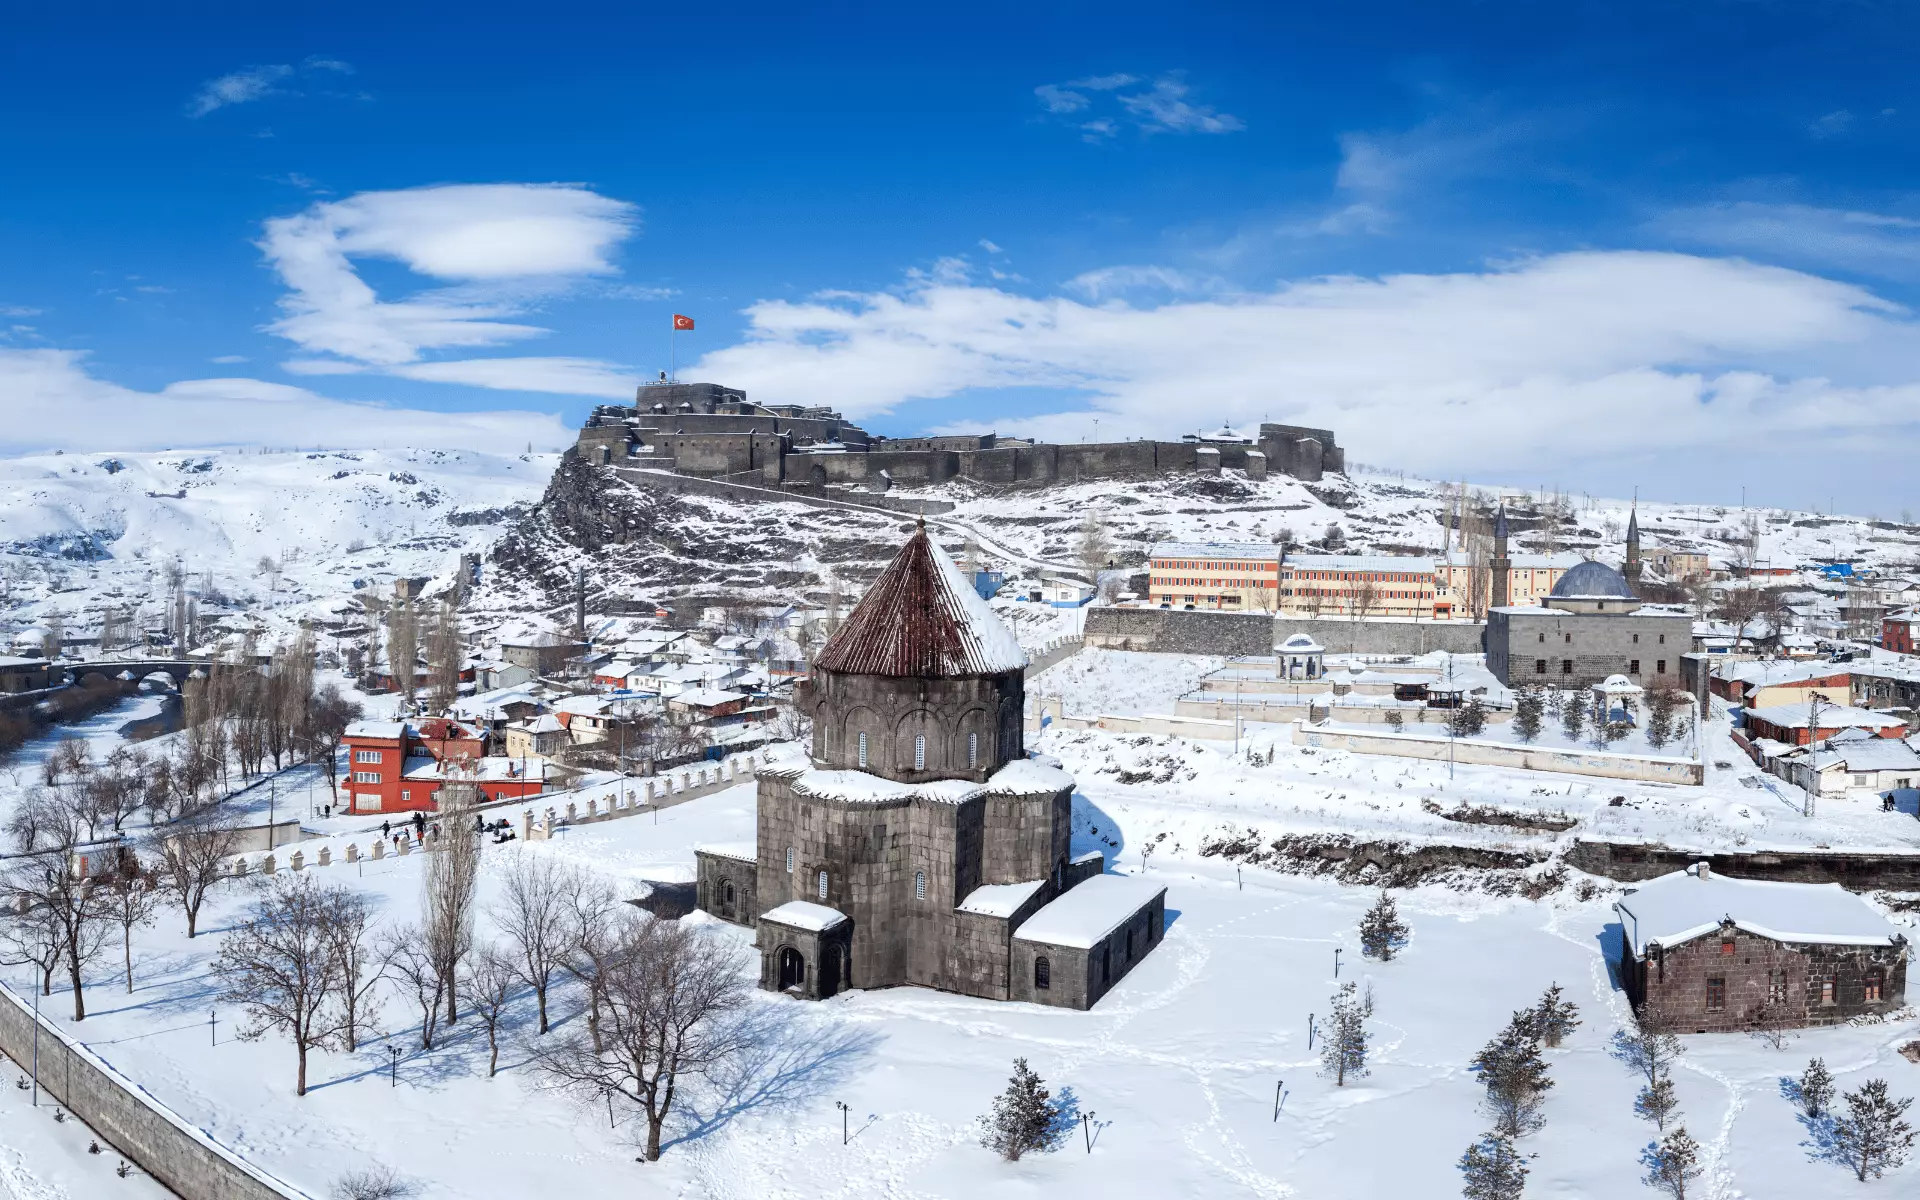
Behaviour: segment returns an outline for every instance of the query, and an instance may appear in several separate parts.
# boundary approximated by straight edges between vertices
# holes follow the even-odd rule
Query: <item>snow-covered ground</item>
[[[103,967],[92,990],[94,1015],[72,1032],[216,1137],[318,1195],[346,1167],[371,1157],[420,1182],[420,1196],[595,1194],[740,1198],[772,1196],[929,1197],[1041,1194],[1369,1197],[1457,1194],[1456,1158],[1486,1125],[1466,1062],[1508,1016],[1557,980],[1581,1006],[1585,1025],[1550,1059],[1555,1080],[1545,1131],[1533,1136],[1531,1196],[1639,1197],[1637,1155],[1653,1131],[1631,1113],[1635,1078],[1607,1053],[1607,1038],[1628,1012],[1604,961],[1616,935],[1605,896],[1582,901],[1563,891],[1541,903],[1422,887],[1400,897],[1415,936],[1405,956],[1385,965],[1359,959],[1353,927],[1374,894],[1326,881],[1247,871],[1167,845],[1146,873],[1169,887],[1167,939],[1094,1011],[1081,1013],[977,1000],[911,988],[852,993],[815,1006],[756,994],[767,1040],[746,1078],[695,1094],[660,1164],[635,1163],[633,1117],[541,1091],[517,1044],[491,1082],[470,1024],[430,1054],[406,1035],[413,1019],[395,1003],[385,1013],[394,1039],[315,1058],[310,1096],[291,1096],[291,1055],[283,1041],[233,1041],[234,1012],[218,1009],[204,966],[249,894],[236,888],[218,900],[208,936],[188,944],[171,915],[139,941],[138,992],[126,998]],[[1690,1037],[1677,1080],[1686,1123],[1709,1149],[1708,1196],[1892,1195],[1917,1177],[1911,1167],[1876,1187],[1857,1185],[1842,1167],[1817,1160],[1777,1081],[1820,1053],[1849,1086],[1879,1074],[1904,1095],[1920,1089],[1920,1074],[1893,1051],[1920,1031],[1912,1012],[1897,1021],[1806,1034],[1782,1054],[1741,1036]],[[745,785],[645,818],[574,829],[553,843],[487,848],[483,901],[493,896],[506,855],[555,854],[631,880],[686,877],[693,845],[752,835],[752,790]],[[1092,1121],[1055,1152],[1004,1165],[976,1144],[974,1127],[1019,1055]],[[1306,1044],[1308,1015],[1326,1013],[1339,946],[1342,977],[1369,980],[1377,997],[1373,1074],[1343,1089],[1320,1077]],[[1095,780],[1076,806],[1076,851],[1100,847],[1137,872],[1135,846],[1153,835],[1165,803],[1116,804],[1120,792]],[[384,918],[408,918],[417,906],[421,857],[320,872],[373,895]],[[750,971],[748,932],[723,926]],[[841,1146],[839,1101],[851,1106],[853,1140]],[[396,1088],[388,1080],[390,1043],[403,1047]],[[219,1012],[218,1045],[209,1047],[208,1006]]]
[[[0,615],[18,626],[59,614],[71,633],[95,628],[108,608],[132,613],[136,630],[162,624],[169,596],[164,574],[176,563],[196,595],[211,577],[212,591],[263,617],[275,633],[290,629],[303,617],[327,617],[359,587],[384,588],[398,577],[452,578],[462,553],[486,549],[519,512],[538,502],[556,461],[556,455],[498,456],[463,451],[391,450],[245,452],[230,450],[39,456],[0,459]],[[261,569],[263,557],[278,565],[275,575]]]

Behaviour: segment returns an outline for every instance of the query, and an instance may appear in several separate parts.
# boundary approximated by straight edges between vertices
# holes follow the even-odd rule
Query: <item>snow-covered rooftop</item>
[[[1434,564],[1431,556],[1356,555],[1292,555],[1286,561],[1288,566],[1295,570],[1314,570],[1384,573],[1431,572]]]
[[[1083,881],[1043,907],[1018,927],[1013,936],[1021,940],[1082,949],[1091,948],[1165,890],[1162,884],[1130,876],[1103,874]]]
[[[792,773],[794,793],[814,798],[859,803],[876,803],[917,799],[956,805],[983,794],[1030,794],[1056,792],[1073,787],[1073,776],[1059,767],[1027,759],[1008,763],[982,783],[961,779],[939,780],[915,784],[894,781],[857,770],[821,770],[809,768],[804,759],[771,763],[761,774]]]
[[[399,740],[404,736],[407,727],[404,721],[370,720],[361,720],[349,724],[345,731],[345,737],[351,739],[376,739]]]
[[[796,928],[820,933],[847,921],[846,915],[830,907],[807,901],[790,901],[764,913],[760,919]]]
[[[920,527],[913,534],[817,656],[814,668],[850,674],[934,678],[995,674],[1023,669],[1028,659],[1015,636],[960,573],[954,562]]]
[[[1840,728],[1845,727],[1882,728],[1905,725],[1904,718],[1848,706],[1821,704],[1818,709],[1819,728]],[[1809,704],[1794,703],[1747,710],[1749,719],[1758,719],[1780,728],[1806,728],[1809,723]]]
[[[699,851],[717,856],[745,862],[757,862],[757,845],[752,842],[704,843],[695,848]]]
[[[1644,883],[1614,904],[1634,955],[1643,956],[1652,941],[1669,948],[1717,930],[1726,920],[1755,935],[1788,942],[1890,946],[1901,935],[1880,911],[1864,899],[1835,884],[1818,885],[1730,878],[1695,866]]]
[[[1004,885],[983,885],[974,889],[956,906],[957,911],[1000,918],[1009,918],[1047,882],[1043,879]]]
[[[1152,545],[1148,555],[1153,559],[1180,557],[1190,558],[1278,560],[1282,555],[1282,548],[1277,544],[1261,542],[1161,542]]]

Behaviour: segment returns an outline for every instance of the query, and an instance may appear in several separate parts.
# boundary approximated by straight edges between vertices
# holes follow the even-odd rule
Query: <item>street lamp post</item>
[[[1091,1151],[1090,1128],[1091,1119],[1098,1114],[1090,1111],[1082,1114],[1083,1132],[1086,1144],[1086,1152],[1090,1155]]]
[[[847,1144],[849,1139],[848,1124],[848,1115],[851,1107],[842,1101],[836,1101],[836,1107],[841,1111],[843,1119],[843,1146]]]

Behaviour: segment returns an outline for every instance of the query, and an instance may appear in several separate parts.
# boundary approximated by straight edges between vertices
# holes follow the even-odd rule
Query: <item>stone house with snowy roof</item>
[[[1632,888],[1614,907],[1622,922],[1618,976],[1637,1014],[1680,1032],[1719,1032],[1834,1025],[1857,1017],[1894,1012],[1903,1006],[1909,942],[1871,902],[1838,886],[1738,879],[1716,874],[1703,862]]]
[[[1071,853],[1072,777],[1056,765],[1027,756],[1023,739],[1025,653],[923,527],[914,533],[818,655],[796,701],[814,720],[810,753],[792,752],[759,771],[755,844],[698,850],[698,907],[714,916],[756,929],[764,988],[818,1000],[849,988],[919,985],[992,999],[1016,999],[1078,1009],[1091,1007],[1163,938],[1164,888],[1139,879],[1104,876],[1102,855]]]

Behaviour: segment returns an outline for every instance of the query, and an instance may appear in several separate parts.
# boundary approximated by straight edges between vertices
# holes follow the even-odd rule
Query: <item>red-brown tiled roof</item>
[[[1027,659],[1017,640],[922,527],[916,530],[816,658],[814,668],[840,673],[925,678],[957,677],[1003,673],[1024,668]]]

